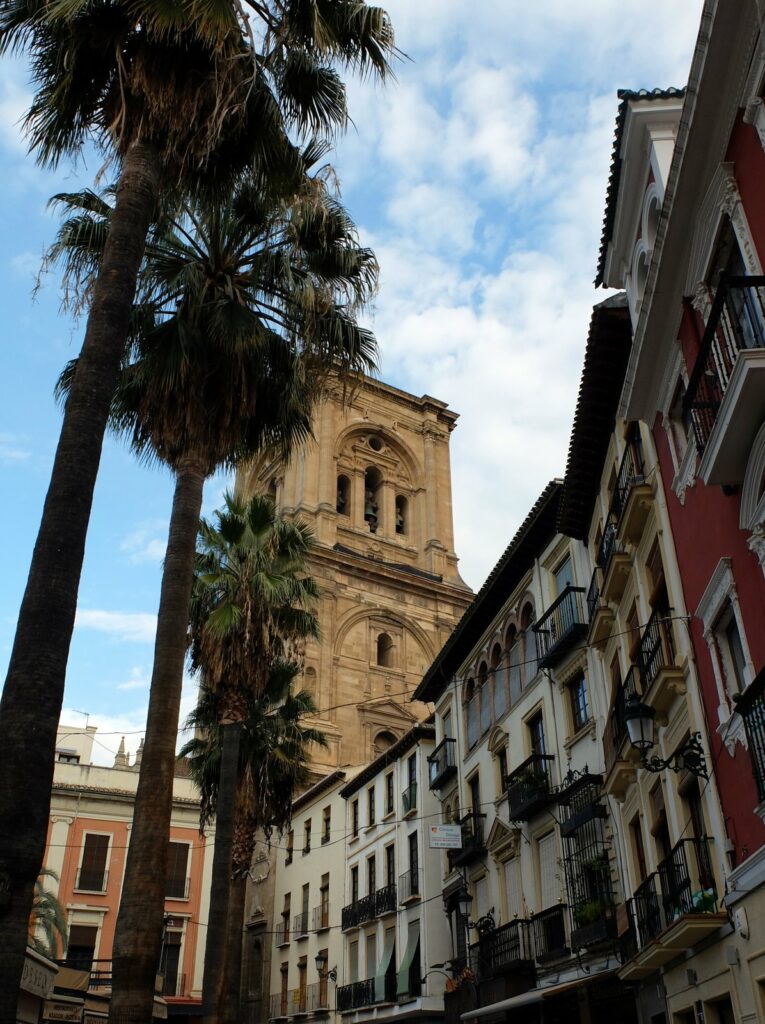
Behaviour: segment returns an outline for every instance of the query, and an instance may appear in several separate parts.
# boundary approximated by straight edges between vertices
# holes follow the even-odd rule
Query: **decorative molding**
[[[734,712],[726,721],[721,720],[717,728],[717,732],[724,744],[730,756],[734,756],[736,743],[740,743],[744,748],[748,749],[748,745],[745,728],[744,720],[738,712]]]
[[[765,520],[765,493],[760,493],[765,471],[765,422],[759,429],[750,450],[742,487],[739,525],[742,530],[753,530]]]
[[[696,610],[696,616],[702,621],[705,633],[713,629],[714,623],[722,610],[731,593],[735,591],[735,583],[732,572],[732,558],[723,556],[719,561],[708,583]]]
[[[685,295],[693,294],[698,299],[699,282],[705,281],[708,275],[708,266],[718,232],[720,220],[725,213],[731,216],[733,210],[740,199],[732,162],[724,162],[719,165],[712,178],[703,199],[698,208],[696,216],[696,227],[693,235],[684,290]]]
[[[676,340],[673,357],[668,360],[665,366],[658,395],[658,409],[665,417],[669,417],[669,413],[677,384],[682,375],[684,379],[684,364],[680,344]]]
[[[765,575],[765,523],[761,522],[755,526],[753,531],[747,542],[748,547],[758,559],[759,563],[764,575]]]
[[[694,487],[696,481],[698,464],[698,454],[695,439],[690,437],[671,486],[682,506],[685,502],[685,495],[687,490]]]

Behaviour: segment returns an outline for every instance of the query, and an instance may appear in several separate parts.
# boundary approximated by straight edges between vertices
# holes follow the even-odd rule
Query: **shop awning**
[[[410,969],[414,960],[420,941],[420,924],[418,920],[410,925],[406,950],[398,972],[397,981],[397,995],[404,995],[408,994],[410,989],[409,982],[409,977]]]
[[[385,980],[393,955],[395,947],[395,928],[391,928],[385,932],[385,941],[381,958],[375,976],[375,999],[380,1002],[384,1001],[385,995]]]
[[[565,983],[544,987],[539,987],[490,1005],[463,1013],[459,1018],[463,1021],[472,1021],[482,1019],[524,1006],[542,1003],[543,1001],[563,995],[567,992],[603,979],[614,976],[615,971],[608,970],[584,977]]]

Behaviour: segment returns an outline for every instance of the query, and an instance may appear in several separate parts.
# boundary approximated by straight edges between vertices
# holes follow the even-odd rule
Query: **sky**
[[[481,0],[387,0],[400,51],[393,82],[348,81],[352,126],[332,155],[346,205],[381,265],[381,288],[367,319],[379,339],[382,379],[410,392],[437,396],[461,415],[451,440],[455,541],[463,578],[477,590],[549,479],[563,475],[591,308],[606,295],[593,287],[617,104],[616,89],[684,86],[698,28],[702,0]],[[61,421],[52,391],[59,371],[80,347],[84,326],[61,312],[59,280],[51,272],[32,295],[44,250],[52,241],[59,221],[47,203],[52,194],[92,185],[101,169],[97,158],[42,171],[28,153],[18,124],[31,97],[24,61],[4,58],[0,68],[0,309],[0,514],[5,540],[4,570],[0,578],[0,679],[4,677]],[[67,677],[63,723],[99,726],[94,761],[110,764],[122,736],[134,752],[145,724],[157,603],[172,491],[169,473],[137,464],[120,440],[107,440],[96,490]],[[219,505],[227,480],[218,477],[206,485],[205,515]],[[193,704],[194,685],[186,681],[183,712]]]

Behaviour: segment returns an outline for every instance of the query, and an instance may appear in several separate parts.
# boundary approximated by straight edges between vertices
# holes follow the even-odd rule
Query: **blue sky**
[[[355,126],[338,144],[334,160],[346,203],[382,266],[381,291],[369,316],[381,345],[383,378],[398,386],[442,398],[461,414],[452,445],[456,545],[465,579],[477,589],[549,477],[562,475],[591,305],[603,297],[592,288],[619,89],[685,84],[702,0],[485,0],[477,5],[454,0],[389,0],[398,45],[406,54],[389,86],[350,82],[349,101]],[[4,675],[61,420],[52,396],[56,375],[79,348],[83,327],[62,314],[56,275],[46,277],[34,301],[31,294],[42,253],[54,236],[57,218],[46,206],[51,193],[92,184],[100,163],[93,158],[46,173],[27,154],[17,124],[30,98],[23,63],[4,59],[0,76],[0,164],[2,345],[0,349],[0,472],[5,563],[0,583],[0,669]],[[110,438],[105,447],[90,530],[67,680],[64,721],[83,725],[85,711],[99,728],[98,759],[109,761],[122,733],[133,750],[145,722],[154,623],[172,487],[168,473],[136,464],[122,444]],[[206,512],[218,504],[225,480],[207,484]],[[188,685],[185,706],[194,698]]]

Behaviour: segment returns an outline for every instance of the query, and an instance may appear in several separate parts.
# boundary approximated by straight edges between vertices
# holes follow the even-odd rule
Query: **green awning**
[[[375,998],[376,1002],[383,1002],[385,999],[385,981],[393,956],[395,948],[395,928],[391,928],[385,932],[385,943],[375,976]]]
[[[400,996],[409,994],[410,987],[409,978],[410,969],[417,953],[420,940],[420,921],[410,923],[406,950],[398,972],[397,981],[397,995]]]

